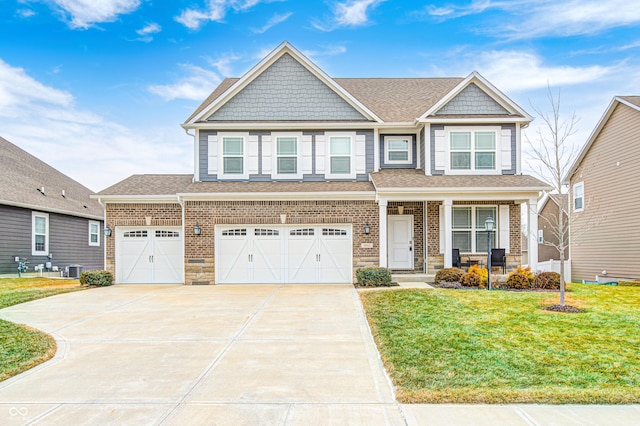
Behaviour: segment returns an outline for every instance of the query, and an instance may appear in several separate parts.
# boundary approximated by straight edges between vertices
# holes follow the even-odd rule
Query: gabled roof
[[[382,120],[364,105],[339,85],[321,69],[289,43],[285,41],[276,48],[238,80],[227,79],[223,81],[229,87],[223,88],[221,83],[207,99],[209,102],[202,103],[183,125],[186,127],[197,122],[206,120],[206,117],[210,115],[236,95],[279,59],[288,54],[326,85],[345,101],[364,116],[373,121],[381,122]]]
[[[538,214],[543,210],[550,200],[554,202],[558,206],[560,206],[560,203],[566,207],[568,202],[568,194],[557,194],[545,193],[541,199],[538,205]]]
[[[608,121],[611,115],[618,105],[622,104],[635,110],[640,112],[640,96],[615,96],[612,100],[583,147],[565,176],[563,180],[563,184],[569,184],[571,177],[576,172],[584,158],[604,127]]]
[[[104,209],[95,201],[90,198],[92,191],[44,162],[3,138],[0,136],[0,204],[21,207],[46,212],[52,212],[95,219],[103,219]],[[44,195],[40,190],[44,188]]]

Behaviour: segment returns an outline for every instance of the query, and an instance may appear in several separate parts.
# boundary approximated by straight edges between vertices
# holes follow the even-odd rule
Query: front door
[[[414,269],[413,241],[413,215],[392,215],[388,217],[388,267],[391,269]]]

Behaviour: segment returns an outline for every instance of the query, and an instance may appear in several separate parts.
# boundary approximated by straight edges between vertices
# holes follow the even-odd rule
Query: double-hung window
[[[218,154],[219,156],[218,177],[224,179],[248,179],[247,162],[247,134],[237,133],[219,134],[218,144],[219,148]]]
[[[580,212],[584,210],[584,182],[578,182],[573,187],[573,208],[574,212]]]
[[[472,129],[455,128],[449,131],[449,169],[454,172],[477,171],[494,171],[497,167],[496,163],[497,141],[497,130],[493,129],[484,129],[480,130]]]
[[[47,255],[49,252],[49,214],[37,212],[32,212],[32,255]]]
[[[485,221],[490,215],[496,222],[496,212],[497,210],[495,206],[454,206],[452,209],[452,242],[454,248],[459,248],[462,253],[487,253],[487,232],[484,228]],[[491,237],[492,249],[497,246],[495,228]]]
[[[325,167],[325,177],[329,178],[346,179],[353,179],[356,177],[355,166],[355,133],[339,133],[326,133],[326,140],[327,152]]]
[[[412,164],[412,145],[413,139],[409,136],[385,136],[384,140],[385,160],[385,164]]]
[[[97,221],[89,221],[89,237],[88,242],[89,246],[99,246],[100,244],[100,223]]]
[[[301,164],[301,134],[292,134],[285,133],[281,134],[273,134],[275,145],[274,155],[273,177],[279,179],[302,179]]]

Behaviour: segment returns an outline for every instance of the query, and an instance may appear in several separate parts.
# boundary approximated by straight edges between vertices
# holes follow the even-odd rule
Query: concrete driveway
[[[254,424],[405,424],[369,333],[356,291],[351,285],[257,286],[116,286],[62,295],[14,306],[0,311],[1,318],[35,327],[53,335],[58,343],[58,351],[53,359],[25,373],[0,383],[0,424]]]

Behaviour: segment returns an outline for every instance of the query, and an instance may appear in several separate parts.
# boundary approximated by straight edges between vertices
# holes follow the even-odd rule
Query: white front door
[[[413,269],[414,265],[413,246],[413,215],[391,215],[387,217],[388,227],[388,267],[391,269]]]

